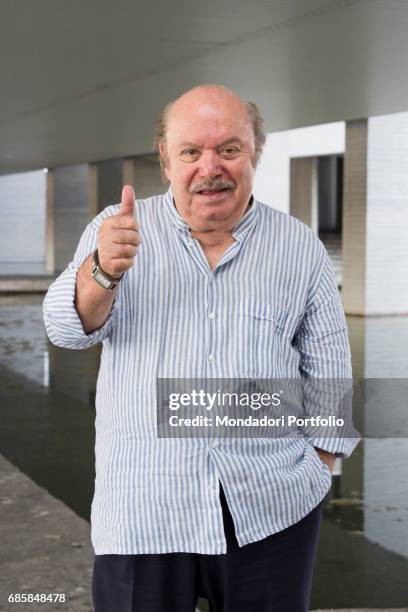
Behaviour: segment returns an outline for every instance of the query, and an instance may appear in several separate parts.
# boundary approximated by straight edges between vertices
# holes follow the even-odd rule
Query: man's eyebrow
[[[195,148],[200,148],[200,146],[195,143],[184,141],[186,142],[183,142],[178,145],[179,147],[183,147],[187,146]]]
[[[242,140],[237,137],[232,137],[228,139],[227,139],[220,144],[219,146],[225,146],[229,144],[236,143],[243,145],[243,144]]]

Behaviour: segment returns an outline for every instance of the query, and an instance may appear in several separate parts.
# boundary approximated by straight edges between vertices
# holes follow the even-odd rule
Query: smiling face
[[[245,103],[231,92],[209,86],[191,90],[178,99],[171,108],[167,122],[166,141],[160,145],[160,152],[165,161],[165,173],[171,185],[177,210],[194,231],[229,230],[236,225],[246,210],[251,194],[255,170],[254,165],[255,147],[253,130]]]

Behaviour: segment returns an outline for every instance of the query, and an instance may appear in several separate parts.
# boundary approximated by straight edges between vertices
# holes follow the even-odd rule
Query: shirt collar
[[[238,223],[233,229],[232,234],[235,239],[240,240],[255,226],[258,216],[259,205],[256,199],[251,195],[251,204],[248,210],[244,214]],[[189,233],[189,225],[181,216],[177,210],[174,202],[171,187],[168,190],[164,195],[165,210],[169,218],[178,230],[179,230]]]
[[[189,232],[189,226],[185,220],[181,216],[178,212],[174,203],[171,187],[169,187],[168,191],[164,195],[165,209],[170,219],[176,227],[177,229],[182,230]]]

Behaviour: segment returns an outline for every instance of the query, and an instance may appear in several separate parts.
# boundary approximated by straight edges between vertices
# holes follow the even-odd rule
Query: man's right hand
[[[122,274],[132,267],[137,250],[140,243],[139,227],[134,216],[135,202],[135,193],[133,187],[129,185],[125,185],[122,190],[121,203],[119,211],[116,215],[109,217],[102,221],[98,236],[98,253],[100,266],[103,271],[116,278],[120,278]]]

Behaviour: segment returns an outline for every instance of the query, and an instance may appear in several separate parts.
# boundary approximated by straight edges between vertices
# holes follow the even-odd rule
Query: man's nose
[[[200,160],[200,172],[202,176],[207,177],[219,176],[222,172],[221,160],[217,152],[213,151],[206,151],[201,154]]]

